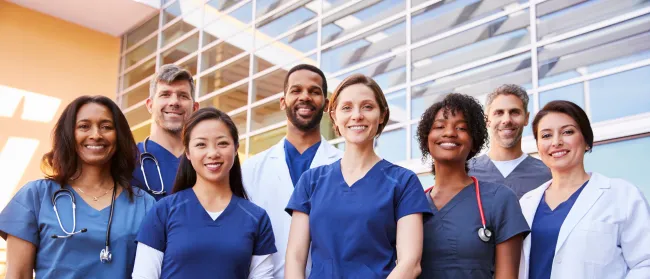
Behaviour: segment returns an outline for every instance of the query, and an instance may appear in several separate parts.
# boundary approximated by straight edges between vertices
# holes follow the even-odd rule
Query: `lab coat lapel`
[[[280,184],[278,185],[289,185],[293,186],[293,184],[290,176],[289,169],[286,163],[286,156],[284,147],[284,143],[286,139],[286,136],[278,143],[272,147],[269,158],[271,159],[271,163],[277,171],[276,174]],[[293,187],[290,188],[293,190]]]
[[[544,193],[550,184],[550,181],[537,188],[525,194],[520,201],[522,212],[530,228],[532,228],[533,220],[539,204]],[[529,236],[524,239],[523,246],[523,253],[522,255],[526,263],[520,268],[524,268],[521,273],[522,276],[528,277],[528,272],[530,255],[531,241],[531,237]]]
[[[309,169],[316,167],[328,164],[336,157],[338,153],[338,149],[333,146],[321,135],[321,142],[315,154]]]
[[[587,213],[600,197],[603,193],[605,188],[609,188],[609,180],[595,173],[594,173],[587,184],[578,197],[562,225],[560,230],[556,247],[555,254],[556,256],[559,250],[560,250],[570,234],[577,224]]]

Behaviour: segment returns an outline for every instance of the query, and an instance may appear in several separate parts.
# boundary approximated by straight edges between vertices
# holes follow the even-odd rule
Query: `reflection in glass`
[[[197,74],[197,66],[198,68],[197,61],[198,63],[197,55],[194,55],[193,57],[181,63],[180,64],[179,66],[187,70],[194,76]]]
[[[147,21],[143,24],[127,34],[126,37],[126,46],[128,49],[152,33],[158,29],[159,21],[159,16],[157,13],[155,16]]]
[[[405,144],[406,136],[406,129],[400,127],[400,129],[382,132],[382,133],[377,140],[376,148],[375,148],[379,156],[383,158],[392,163],[397,163],[406,160]]]
[[[274,100],[265,104],[252,108],[251,131],[253,131],[275,124],[286,121],[286,115],[285,111],[281,110],[279,100]]]
[[[278,143],[286,134],[287,129],[284,125],[283,127],[273,130],[257,135],[250,137],[250,144],[249,157],[264,151],[268,149]]]
[[[202,56],[202,62],[201,71],[206,70],[221,63],[238,55],[244,52],[243,49],[230,43],[236,43],[241,46],[244,41],[240,40],[240,36],[244,37],[249,36],[249,33],[245,32],[239,35],[219,43],[205,51]]]
[[[248,101],[248,84],[244,83],[243,85],[236,87],[225,92],[220,93],[204,101],[200,102],[200,107],[214,107],[222,111],[227,112],[237,109],[246,105]]]
[[[530,83],[532,79],[531,68],[530,52],[521,54],[502,59],[491,63],[466,70],[452,75],[439,78],[424,84],[415,86],[412,91],[411,112],[412,110],[411,119],[418,119],[430,105],[443,99],[445,94],[456,92],[475,96],[479,96],[489,92],[501,85],[508,83],[520,85]]]
[[[616,16],[635,11],[650,6],[650,2],[646,1],[630,0],[610,0],[578,1],[582,3],[575,4],[577,1],[555,0],[551,0],[539,4],[537,8],[537,31],[538,39],[543,39],[551,37],[586,26],[591,24],[598,23]]]
[[[412,80],[417,79],[492,56],[530,44],[529,32],[528,31],[529,21],[528,10],[502,17],[498,19],[457,34],[438,40],[413,50],[412,54],[413,64],[413,69]]]
[[[253,102],[261,100],[269,97],[281,92],[284,92],[284,81],[286,74],[289,71],[282,68],[278,69],[270,73],[258,78],[253,81],[254,94],[253,95]]]
[[[179,38],[195,29],[196,24],[200,22],[200,13],[194,12],[184,16],[183,20],[179,21],[168,27],[162,31],[162,47],[166,47],[169,43],[173,42]]]
[[[631,115],[650,112],[650,88],[646,85],[650,76],[650,66],[646,66],[612,75],[589,81],[591,108],[591,121],[596,122],[614,119]]]
[[[650,57],[650,14],[614,25],[555,43],[538,48],[539,72],[540,86],[588,74],[594,71],[601,70],[623,64],[637,61],[646,57]]]
[[[545,105],[551,101],[558,100],[563,100],[570,101],[576,104],[582,108],[585,109],[584,100],[584,87],[582,83],[575,84],[539,93],[539,108],[542,109]]]
[[[399,123],[408,120],[408,117],[406,109],[406,90],[401,90],[396,92],[386,94],[385,96],[389,107],[390,113],[388,125]]]
[[[244,111],[242,112],[231,116],[231,118],[235,124],[237,128],[239,135],[245,134],[247,132],[246,127],[247,117],[247,113],[248,112]]]
[[[134,49],[126,54],[125,60],[126,68],[134,65],[141,60],[149,56],[155,52],[157,48],[157,36],[155,36],[148,40],[143,44]]]
[[[586,172],[598,172],[612,178],[621,178],[630,182],[641,189],[645,195],[646,199],[650,199],[650,184],[647,178],[648,167],[647,158],[650,158],[650,137],[646,136],[641,138],[626,140],[594,146],[592,153],[585,154],[584,164]]]
[[[249,57],[247,55],[229,64],[215,70],[201,77],[201,86],[199,90],[199,96],[205,95],[227,86],[248,77],[249,71]]]
[[[372,1],[362,1],[330,15],[326,17],[322,20],[322,43],[325,44],[355,32],[363,28],[391,17],[404,11],[406,7],[404,0],[386,0],[382,1],[374,0]],[[339,1],[331,5],[324,5],[324,14],[332,9],[346,3],[343,1]],[[382,32],[375,34],[374,39],[369,39],[373,42],[388,34]],[[405,29],[402,28],[398,34],[394,34],[394,37],[399,37],[405,40]],[[361,35],[373,35],[370,33]]]
[[[305,58],[306,53],[299,51],[284,44],[280,41],[276,41],[260,48],[256,49],[254,63],[256,64],[255,73],[259,73],[276,65],[286,65],[303,63],[308,64],[317,65],[316,63],[315,54]],[[256,41],[256,46],[261,43]],[[283,67],[288,70],[288,67]]]
[[[121,96],[121,107],[126,108],[130,107],[148,98],[149,96],[149,86],[151,84],[147,82],[137,87]]]
[[[200,14],[194,10],[200,6],[198,5],[204,1],[190,0],[178,0],[171,5],[163,10],[163,26],[176,18],[181,15],[186,14],[190,12],[195,12],[200,20]],[[199,26],[197,23],[195,26]]]
[[[405,45],[405,30],[404,17],[389,24],[361,34],[350,39],[344,42],[339,43],[323,51],[322,54],[321,69],[328,73],[333,73],[392,51]]]
[[[154,74],[155,72],[156,65],[155,61],[155,57],[154,57],[137,67],[125,74],[122,79],[123,85],[122,83],[122,88],[126,90],[127,88]]]
[[[192,35],[181,42],[162,53],[163,64],[170,64],[175,62],[198,50],[199,33],[197,32]],[[196,69],[193,71],[196,72]]]
[[[146,137],[150,136],[151,123],[143,126],[138,128],[139,129],[132,130],[132,132],[135,142],[143,142]]]
[[[243,140],[240,136],[238,151],[238,155],[240,163],[241,164],[243,164],[246,159],[248,159],[248,157],[246,154],[246,140],[244,137]],[[242,134],[242,132],[238,130],[239,134]]]
[[[261,34],[264,39],[269,39],[274,38],[301,24],[313,19],[317,14],[317,10],[312,10],[316,5],[304,5],[300,6],[291,6],[289,9],[285,9],[256,23],[256,28]],[[264,1],[258,1],[255,3],[259,6],[264,4]],[[257,9],[258,15],[263,14],[261,10]]]
[[[390,88],[401,85],[406,81],[405,53],[402,53],[365,67],[342,75],[335,78],[328,79],[328,87],[335,88],[343,81],[343,79],[353,74],[363,74],[372,78],[373,78],[384,91]]]
[[[129,124],[129,126],[133,126],[141,123],[151,118],[151,115],[144,104],[142,104],[142,105],[136,108],[125,113],[124,113],[127,120]]]
[[[225,39],[244,32],[251,32],[249,31],[242,31],[242,29],[247,28],[252,19],[252,6],[251,1],[226,14],[214,8],[215,5],[220,7],[219,3],[222,3],[227,6],[233,6],[226,3],[232,1],[217,1],[219,2],[211,1],[205,7],[204,21],[206,26],[204,28],[204,38],[203,45],[206,45],[218,39]],[[240,48],[249,49],[252,45],[252,34],[251,36],[251,45],[247,47],[239,46]]]

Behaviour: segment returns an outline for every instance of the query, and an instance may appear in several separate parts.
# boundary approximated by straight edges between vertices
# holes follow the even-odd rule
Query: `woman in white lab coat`
[[[556,278],[605,278],[609,279],[626,278],[650,278],[650,206],[639,189],[625,180],[610,178],[598,173],[587,173],[584,168],[584,154],[593,148],[593,134],[587,115],[579,106],[567,101],[554,101],[547,104],[536,116],[533,122],[533,131],[540,157],[552,172],[552,180],[525,194],[520,201],[523,212],[532,232],[524,241],[519,279]]]

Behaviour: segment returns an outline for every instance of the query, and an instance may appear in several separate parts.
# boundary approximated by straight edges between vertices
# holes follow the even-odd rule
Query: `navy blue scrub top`
[[[251,260],[253,255],[267,255],[277,252],[271,223],[266,211],[249,201],[233,195],[228,205],[217,219],[213,220],[200,203],[192,188],[167,196],[159,201],[144,219],[136,240],[164,253],[160,278],[212,278],[235,279],[248,278]]]
[[[145,183],[143,174],[140,167],[139,160],[133,174],[132,186],[138,187],[150,194],[157,200],[159,200],[165,196],[170,195],[172,191],[178,167],[180,162],[180,158],[176,156],[166,149],[157,143],[151,140],[147,140],[147,152],[153,154],[157,160],[160,167],[160,172],[162,176],[166,194],[154,195],[149,191]],[[158,170],[155,163],[152,160],[148,159],[144,163],[144,168],[147,175],[147,181],[150,188],[155,191],[160,191],[161,185]],[[143,142],[136,144],[141,154],[144,153]]]
[[[565,201],[561,203],[552,211],[545,201],[545,191],[537,208],[532,224],[530,258],[529,262],[535,264],[530,264],[529,273],[529,279],[541,279],[543,278],[550,279],[557,241],[561,227],[569,212],[585,186],[587,185],[587,181]]]
[[[284,147],[285,151],[285,158],[290,174],[291,179],[294,187],[303,173],[310,168],[311,164],[320,145],[320,141],[307,149],[301,154],[289,141],[285,139]]]
[[[476,197],[475,185],[472,183],[464,188],[443,207],[439,211],[431,199],[430,192],[426,192],[426,196],[434,216],[424,224],[424,237],[423,254],[421,262],[422,272],[419,278],[451,278],[492,279],[495,271],[495,255],[496,245],[505,241],[519,234],[525,237],[530,231],[516,196],[512,190],[503,185],[483,181],[479,181],[482,203],[487,227],[494,234],[488,244],[479,239],[478,232],[482,225]]]
[[[396,265],[396,240],[397,220],[411,214],[424,213],[426,219],[431,213],[418,178],[412,171],[383,160],[375,164],[366,175],[354,183],[351,187],[345,182],[341,170],[340,160],[331,164],[307,170],[301,177],[285,210],[290,214],[295,210],[309,215],[310,224],[312,268],[309,278],[362,278],[366,279],[386,278]]]

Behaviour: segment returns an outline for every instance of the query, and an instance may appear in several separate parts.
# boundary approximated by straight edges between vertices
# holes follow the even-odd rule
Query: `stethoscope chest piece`
[[[100,255],[100,261],[103,263],[107,263],[111,262],[112,258],[112,254],[109,250],[109,247],[105,247],[107,248],[101,250]]]
[[[479,238],[484,242],[489,242],[492,235],[492,233],[489,229],[482,227],[480,229],[479,227],[478,234]]]

